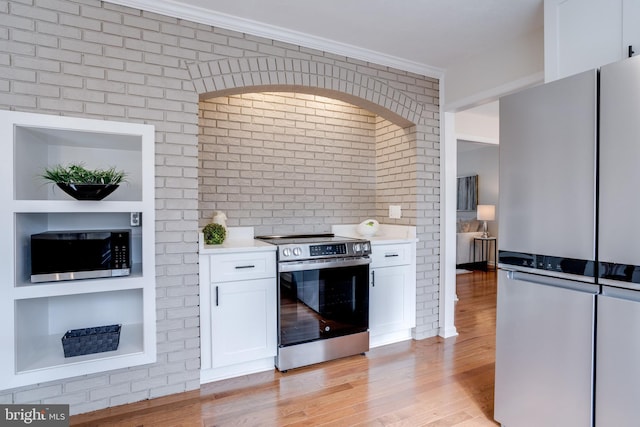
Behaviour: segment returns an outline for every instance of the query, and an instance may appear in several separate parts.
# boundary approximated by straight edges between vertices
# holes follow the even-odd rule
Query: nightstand
[[[497,241],[496,237],[474,237],[473,254],[473,262],[476,263],[476,244],[480,241],[480,262],[484,262],[485,266],[484,270],[487,271],[489,270],[489,260],[490,250],[493,249],[494,271],[497,267]]]

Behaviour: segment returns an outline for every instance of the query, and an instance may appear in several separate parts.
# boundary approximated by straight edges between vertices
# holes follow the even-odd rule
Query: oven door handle
[[[290,272],[308,270],[315,270],[333,268],[367,265],[371,263],[371,259],[368,257],[359,257],[355,258],[330,259],[318,260],[292,261],[284,262],[280,262],[277,269],[281,272]]]

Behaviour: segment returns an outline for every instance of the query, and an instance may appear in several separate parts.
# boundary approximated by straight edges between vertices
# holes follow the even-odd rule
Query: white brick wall
[[[437,333],[438,323],[439,275],[439,212],[440,206],[439,189],[440,157],[435,153],[439,153],[439,128],[432,124],[437,121],[438,114],[434,112],[432,120],[427,120],[427,124],[417,126],[417,175],[416,179],[417,199],[416,211],[418,215],[416,220],[417,232],[420,239],[417,245],[417,281],[418,285],[417,294],[417,325],[415,329],[415,338],[420,339],[432,336]]]
[[[213,210],[221,210],[227,214],[229,226],[253,226],[257,234],[271,234],[317,232],[329,232],[331,224],[359,222],[374,215],[376,153],[375,116],[370,112],[343,102],[314,95],[283,93],[252,93],[209,99],[201,102],[199,147],[200,151],[199,169],[200,227],[210,222]]]
[[[415,166],[416,177],[407,179],[402,188],[415,195],[415,209],[410,208],[406,221],[417,226],[419,239],[418,260],[418,325],[415,336],[421,338],[437,334],[438,268],[439,153],[438,80],[323,52],[202,25],[95,0],[0,0],[0,108],[5,109],[153,124],[156,128],[156,231],[158,360],[155,364],[65,380],[0,392],[0,402],[15,403],[32,402],[71,403],[71,413],[80,413],[129,402],[199,388],[198,308],[197,235],[199,226],[198,203],[198,100],[200,95],[226,96],[232,93],[251,92],[247,86],[273,91],[290,91],[294,85],[303,86],[307,92],[324,91],[404,127],[412,125],[408,130],[393,130],[388,141],[402,152],[401,158],[389,161],[406,163],[389,165],[389,171]],[[332,195],[337,200],[349,191],[366,192],[346,178]],[[375,214],[397,196],[390,194],[386,200],[363,201],[370,213]],[[299,159],[310,162],[316,153],[300,153]],[[367,169],[364,178],[375,179],[374,169]],[[388,127],[374,123],[373,132]],[[288,196],[299,196],[299,187]],[[271,203],[254,199],[257,204]],[[256,166],[256,173],[266,172]]]
[[[392,223],[406,225],[415,225],[417,200],[416,195],[417,189],[415,184],[417,172],[416,165],[417,156],[416,145],[416,131],[415,127],[400,128],[387,120],[379,118],[377,125],[377,170],[376,217],[384,220],[385,223]],[[388,207],[393,204],[402,206],[402,219],[388,219]]]

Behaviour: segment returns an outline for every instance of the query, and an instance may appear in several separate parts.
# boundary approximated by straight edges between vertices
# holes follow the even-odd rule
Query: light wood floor
[[[365,354],[292,370],[284,374],[274,371],[204,385],[200,390],[71,417],[71,425],[78,426],[187,427],[196,426],[303,426],[436,426],[441,427],[496,426],[492,420],[494,372],[496,276],[492,271],[458,275],[458,301],[456,305],[456,326],[460,335],[446,340],[436,337],[419,341],[412,341],[376,348]]]

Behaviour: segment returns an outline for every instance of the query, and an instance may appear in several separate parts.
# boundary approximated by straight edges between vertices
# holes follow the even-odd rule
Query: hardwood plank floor
[[[409,341],[373,349],[364,356],[360,355],[281,373],[276,370],[203,385],[200,390],[74,416],[71,420],[71,426],[169,427],[214,426],[412,426],[446,427],[495,426],[493,419],[493,395],[494,377],[496,272],[475,272],[456,276],[459,300],[456,304],[456,325],[459,336],[445,340],[437,337],[419,341]]]

